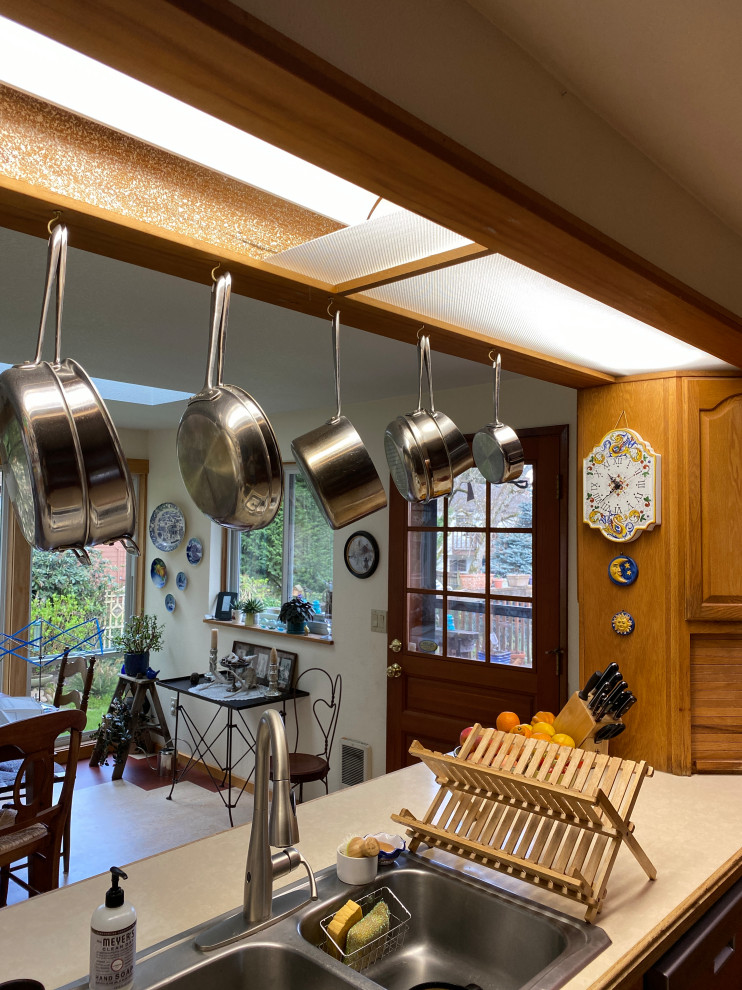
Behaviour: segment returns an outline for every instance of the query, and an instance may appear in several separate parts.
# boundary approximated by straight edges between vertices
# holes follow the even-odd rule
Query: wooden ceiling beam
[[[478,243],[733,364],[742,368],[742,319],[661,270],[226,0],[75,0],[0,0],[0,11],[10,17],[403,206]]]
[[[185,240],[175,231],[161,229],[100,208],[41,190],[37,187],[7,179],[0,174],[0,225],[46,239],[46,226],[54,211],[60,209],[70,229],[70,242],[73,247],[203,284],[210,284],[212,268],[217,260],[231,271],[235,293],[326,320],[328,302],[333,296],[334,286],[297,277],[244,255],[191,238]],[[418,316],[368,301],[344,299],[342,313],[343,323],[368,332],[415,344],[421,320]],[[524,375],[576,388],[603,384],[614,379],[587,368],[556,363],[547,355],[537,355],[505,345],[501,347],[506,368]],[[448,325],[440,325],[426,320],[435,350],[481,363],[489,363],[488,353],[494,342],[488,338]]]

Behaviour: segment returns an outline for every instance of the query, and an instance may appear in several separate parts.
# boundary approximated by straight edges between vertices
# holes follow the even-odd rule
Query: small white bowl
[[[337,877],[346,884],[359,885],[371,882],[376,876],[378,864],[378,857],[347,857],[338,847],[337,854]]]

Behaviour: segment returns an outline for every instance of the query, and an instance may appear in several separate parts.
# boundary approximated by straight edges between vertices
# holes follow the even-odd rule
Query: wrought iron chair
[[[86,721],[85,713],[74,708],[55,712],[11,723],[0,727],[0,761],[18,761],[19,766],[12,789],[12,799],[0,811],[0,906],[6,905],[10,878],[33,895],[57,888],[59,884],[59,865],[65,826],[69,819],[81,737]],[[56,737],[68,731],[70,735],[69,754],[59,797],[54,801],[54,765]],[[17,870],[28,865],[27,883],[17,875]]]
[[[93,681],[96,656],[70,658],[67,650],[61,659],[53,702],[54,708],[60,708],[71,703],[80,711],[86,712]],[[0,761],[0,797],[13,791],[20,761],[16,760]],[[65,826],[62,848],[63,870],[65,875],[69,873],[70,855],[70,821],[69,816]],[[66,771],[65,766],[54,763],[54,783],[60,783],[64,781]],[[78,674],[82,676],[82,690],[70,687],[68,682]]]
[[[323,740],[323,746],[319,753],[314,754],[299,751],[299,726],[296,694],[294,694],[293,704],[295,739],[293,749],[289,755],[290,765],[290,779],[292,788],[299,787],[299,803],[303,802],[303,787],[305,783],[320,781],[324,783],[326,794],[328,790],[328,776],[330,769],[330,759],[340,708],[342,689],[342,679],[339,673],[334,679],[324,668],[314,667],[303,671],[296,681],[294,691],[298,690],[302,681],[310,675],[317,675],[321,681],[327,681],[327,697],[317,697],[316,689],[310,693],[316,697],[312,704],[312,713]]]

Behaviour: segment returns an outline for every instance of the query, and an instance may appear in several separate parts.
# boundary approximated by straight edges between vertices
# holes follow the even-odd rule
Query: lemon
[[[575,747],[575,743],[574,739],[565,733],[555,733],[552,738],[552,742],[558,743],[559,745],[566,746],[573,748]]]
[[[554,735],[555,731],[554,726],[549,723],[545,722],[538,722],[532,725],[533,734],[540,733],[547,733],[550,737]]]

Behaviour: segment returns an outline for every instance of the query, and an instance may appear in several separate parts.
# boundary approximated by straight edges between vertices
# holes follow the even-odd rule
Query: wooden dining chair
[[[72,703],[76,709],[86,712],[93,682],[96,659],[94,655],[70,658],[68,649],[61,658],[53,702],[54,708],[61,708]],[[0,797],[13,791],[20,760],[0,761]],[[69,873],[71,840],[69,817],[65,827],[62,848],[63,870],[65,875]],[[54,767],[54,783],[62,783],[65,777],[65,766],[55,762]],[[71,686],[70,682],[78,673],[82,679],[82,690]]]
[[[76,709],[66,709],[0,726],[0,761],[20,761],[10,799],[0,811],[0,907],[6,905],[10,878],[32,895],[58,888],[60,858],[65,826],[69,818],[81,738],[86,720],[85,713]],[[54,768],[55,744],[58,736],[69,731],[70,738],[68,759],[58,799],[54,798]],[[16,874],[27,865],[27,882]]]
[[[326,794],[328,790],[328,776],[330,769],[330,757],[339,715],[342,691],[342,679],[339,673],[334,679],[324,668],[314,667],[303,671],[296,681],[294,691],[298,690],[302,681],[306,682],[308,675],[315,675],[311,679],[316,685],[317,677],[325,686],[326,694],[317,697],[318,692],[313,688],[311,693],[316,698],[312,703],[312,714],[323,741],[322,749],[317,753],[310,753],[299,751],[299,726],[296,693],[293,702],[295,740],[293,750],[289,753],[291,786],[299,788],[299,803],[303,802],[303,787],[305,783],[320,781],[324,783]]]

